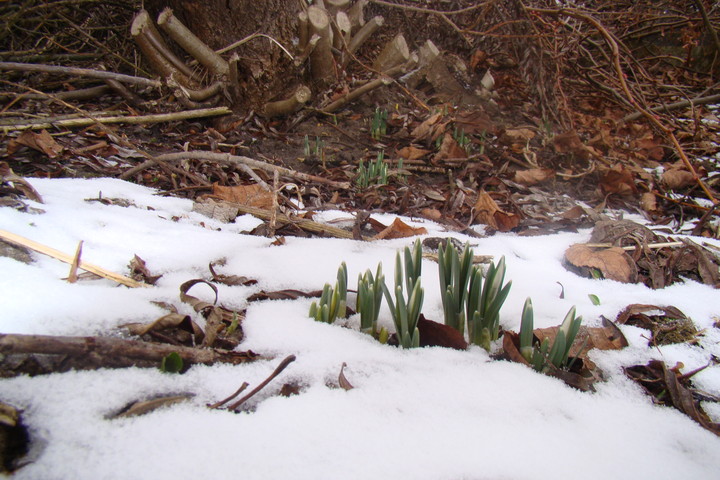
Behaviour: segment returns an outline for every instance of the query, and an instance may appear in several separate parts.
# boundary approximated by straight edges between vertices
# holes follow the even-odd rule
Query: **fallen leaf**
[[[580,270],[589,268],[593,268],[600,271],[605,279],[614,280],[625,283],[635,283],[637,280],[637,269],[632,259],[622,248],[618,247],[604,248],[598,249],[582,244],[574,244],[567,249],[564,257],[566,262]]]
[[[352,384],[348,381],[344,373],[344,370],[347,365],[344,361],[343,363],[338,377],[338,383],[340,387],[347,391],[348,391],[354,388]]]
[[[419,141],[429,139],[433,140],[443,133],[447,122],[439,123],[442,117],[442,113],[437,113],[432,115],[415,128],[411,133],[411,134],[414,139]]]
[[[396,152],[397,156],[407,160],[414,160],[419,159],[432,152],[429,150],[411,146],[413,145],[402,148]]]
[[[257,280],[248,278],[244,276],[230,275],[219,274],[215,272],[214,268],[214,264],[209,264],[209,269],[212,276],[213,282],[219,283],[230,286],[246,286],[253,285],[257,284]]]
[[[655,345],[664,345],[687,342],[695,338],[697,331],[692,321],[684,313],[674,306],[662,306],[643,304],[633,304],[626,307],[617,317],[617,323],[631,325],[652,331],[651,343]]]
[[[553,145],[557,153],[562,154],[570,154],[581,160],[586,160],[590,158],[592,152],[582,141],[575,130],[556,135],[553,139]]]
[[[505,145],[520,144],[524,146],[537,135],[534,130],[523,128],[519,128],[517,129],[507,129],[500,135],[499,142]]]
[[[269,292],[261,291],[250,296],[246,301],[250,302],[268,300],[294,300],[298,298],[310,298],[321,297],[322,291],[316,291],[306,292],[290,289],[285,289],[287,290],[273,291]]]
[[[16,139],[12,140],[8,146],[8,154],[14,153],[17,149],[16,144],[23,145],[46,154],[49,158],[54,159],[63,151],[63,147],[57,143],[47,131],[43,129],[39,133],[28,130],[19,135]]]
[[[626,375],[643,387],[654,399],[658,403],[673,407],[690,417],[704,428],[715,434],[720,436],[720,424],[712,422],[708,416],[700,407],[691,390],[682,383],[689,381],[687,377],[679,373],[679,368],[668,368],[666,364],[659,360],[652,360],[646,365],[636,365],[625,368]]]
[[[609,170],[600,181],[599,184],[601,189],[604,194],[608,194],[629,195],[637,193],[637,187],[635,186],[633,174],[624,165],[618,164]]]
[[[692,173],[687,170],[681,169],[671,169],[664,172],[661,176],[660,181],[667,189],[674,190],[680,190],[695,185],[696,181]]]
[[[461,350],[466,350],[468,345],[463,336],[455,329],[449,326],[427,319],[421,313],[417,325],[420,335],[420,346],[436,346]]]
[[[172,405],[191,399],[195,395],[191,393],[186,394],[172,395],[159,397],[144,401],[137,401],[130,404],[123,409],[118,413],[109,417],[110,419],[127,418],[143,415],[151,412],[163,407]]]
[[[396,218],[391,225],[385,228],[372,238],[373,240],[390,239],[405,238],[420,235],[427,234],[427,230],[423,227],[411,227],[398,218]]]
[[[552,169],[535,168],[526,170],[516,171],[515,174],[514,181],[525,186],[532,186],[541,183],[554,177],[555,173]]]
[[[475,214],[474,220],[478,223],[485,224],[498,231],[503,232],[507,232],[517,227],[520,222],[520,217],[515,214],[502,211],[492,197],[488,193],[483,191],[480,194],[474,206]]]
[[[467,154],[466,150],[462,148],[450,133],[445,133],[439,152],[434,156],[433,161],[438,161],[448,159],[463,159],[467,158]]]
[[[155,285],[158,279],[162,277],[162,274],[158,275],[152,275],[147,267],[146,263],[143,259],[136,255],[134,255],[133,259],[129,262],[130,277],[138,281],[146,283],[146,284]]]
[[[213,196],[221,200],[253,207],[265,209],[270,209],[273,205],[273,194],[257,184],[233,186],[221,186],[214,182],[213,187]]]
[[[658,209],[655,192],[646,192],[641,195],[640,204],[643,210],[650,213],[658,212]]]
[[[430,208],[424,208],[420,210],[420,214],[425,218],[435,221],[440,221],[442,218],[442,214],[438,209]]]

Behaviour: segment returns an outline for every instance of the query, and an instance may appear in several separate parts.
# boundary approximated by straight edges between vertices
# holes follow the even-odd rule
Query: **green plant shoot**
[[[506,272],[505,260],[504,255],[497,265],[491,263],[484,278],[480,267],[474,267],[470,276],[469,293],[467,304],[467,310],[468,331],[470,342],[490,351],[490,343],[499,337],[499,313],[509,293],[512,284],[512,280],[503,286],[504,277]]]
[[[417,239],[412,250],[408,247],[405,248],[403,258],[399,251],[396,257],[394,299],[392,294],[384,282],[382,284],[383,291],[391,312],[396,329],[396,334],[400,345],[404,348],[413,348],[419,346],[419,332],[417,325],[424,297],[424,291],[421,286],[420,276],[421,272],[422,251],[420,241]],[[407,288],[407,301],[405,295],[403,285]]]
[[[329,284],[325,284],[321,297],[319,302],[312,302],[308,315],[318,321],[326,323],[334,323],[337,318],[344,318],[346,314],[347,284],[347,267],[343,261],[337,272],[337,281],[334,288]]]
[[[438,261],[442,303],[444,313],[445,323],[464,335],[466,319],[465,309],[468,295],[468,286],[472,270],[473,250],[466,245],[461,255],[459,255],[457,249],[448,242],[445,247],[440,245],[438,253]]]
[[[384,275],[382,271],[382,265],[379,263],[374,278],[371,271],[367,270],[364,275],[359,275],[358,281],[356,311],[360,314],[361,320],[361,331],[376,337],[379,333],[377,330],[377,321],[381,305],[383,294]]]

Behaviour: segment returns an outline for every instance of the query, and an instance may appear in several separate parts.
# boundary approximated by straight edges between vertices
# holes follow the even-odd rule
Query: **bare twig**
[[[39,64],[34,64],[11,62],[0,62],[0,70],[35,72],[43,72],[69,75],[79,77],[84,77],[104,79],[113,79],[122,83],[125,83],[158,88],[163,84],[159,81],[150,79],[111,72],[72,67],[67,67]]]
[[[322,183],[340,189],[350,189],[350,182],[338,182],[273,165],[247,157],[215,152],[192,151],[194,152],[181,152],[161,155],[147,161],[123,173],[120,177],[122,179],[127,179],[157,163],[160,161],[169,163],[186,159],[206,160],[235,166],[244,164],[252,168],[258,168],[266,171],[273,172],[277,170],[280,175],[307,181]]]
[[[254,389],[246,395],[236,402],[228,406],[228,410],[237,411],[239,407],[249,399],[260,391],[272,381],[276,377],[291,363],[296,360],[296,355],[290,355],[285,358],[271,374],[271,375],[260,384]]]
[[[27,123],[10,127],[6,126],[1,126],[5,133],[15,130],[36,129],[55,127],[74,127],[85,126],[95,124],[113,124],[117,123],[132,124],[143,124],[158,123],[196,118],[201,118],[214,116],[225,115],[232,113],[228,107],[217,107],[213,108],[189,110],[164,114],[159,114],[135,116],[117,116],[90,118],[79,118],[58,120],[44,119],[40,121]]]

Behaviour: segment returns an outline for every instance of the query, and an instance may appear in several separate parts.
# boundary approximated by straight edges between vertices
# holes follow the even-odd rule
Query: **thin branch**
[[[11,62],[0,62],[0,70],[54,73],[74,76],[105,79],[113,79],[122,83],[127,83],[158,88],[163,85],[160,81],[150,79],[111,72],[72,67],[68,67],[40,64],[34,64]]]

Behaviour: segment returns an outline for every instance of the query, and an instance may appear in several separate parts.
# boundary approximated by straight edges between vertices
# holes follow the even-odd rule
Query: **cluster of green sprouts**
[[[360,315],[360,330],[379,339],[381,343],[386,343],[388,336],[387,330],[383,327],[379,332],[377,322],[382,302],[383,292],[383,287],[385,282],[381,264],[379,264],[374,277],[370,270],[367,270],[364,275],[358,275],[358,282],[356,306],[356,310]]]
[[[384,282],[382,285],[383,291],[391,312],[396,330],[396,334],[399,344],[405,348],[419,347],[420,337],[417,325],[424,297],[424,291],[421,286],[422,249],[420,241],[417,239],[412,250],[408,247],[405,248],[403,258],[398,251],[396,258],[395,275],[394,302],[393,295]],[[403,286],[404,284],[407,291],[407,296]]]
[[[378,141],[386,134],[387,130],[387,124],[388,112],[384,109],[382,110],[378,107],[376,107],[374,114],[371,120],[371,126],[370,130],[371,136],[374,140]]]
[[[504,283],[506,269],[504,256],[497,264],[491,262],[485,273],[473,263],[474,251],[466,244],[461,253],[450,242],[440,246],[438,256],[440,284],[445,323],[464,335],[466,327],[470,342],[489,350],[492,342],[499,337],[499,315],[513,282]],[[396,255],[396,260],[393,291],[387,287],[381,263],[374,274],[369,270],[358,276],[356,309],[360,316],[360,330],[385,343],[388,337],[387,329],[378,330],[378,319],[383,297],[387,301],[393,320],[399,345],[406,349],[420,346],[418,323],[424,298],[424,291],[421,285],[422,245],[417,239],[412,248],[407,247]],[[552,343],[547,338],[540,342],[533,335],[534,314],[531,299],[527,298],[523,309],[520,332],[520,353],[537,371],[546,372],[553,368],[570,368],[573,364],[568,365],[570,350],[580,328],[582,317],[576,316],[576,310],[573,306],[565,317]],[[320,301],[311,303],[309,316],[320,322],[331,323],[346,315],[347,283],[347,268],[344,262],[339,266],[336,285],[325,284]]]
[[[344,318],[346,314],[347,284],[347,268],[344,261],[338,269],[337,277],[337,281],[334,287],[329,284],[325,284],[320,300],[311,304],[309,316],[320,322],[329,323],[334,323],[337,318]]]
[[[531,299],[527,298],[524,305],[521,320],[520,335],[520,353],[532,366],[536,370],[540,372],[547,372],[551,367],[569,369],[572,365],[572,361],[568,364],[570,349],[580,328],[582,320],[581,316],[576,317],[576,310],[574,306],[569,310],[558,330],[554,341],[551,346],[547,337],[540,343],[535,341],[533,333],[534,313]],[[584,343],[580,350],[584,349]]]
[[[356,181],[357,188],[364,189],[372,185],[386,185],[388,182],[388,165],[384,158],[384,151],[380,151],[377,156],[376,160],[370,162],[366,168],[362,159],[360,161],[357,172]]]
[[[441,244],[438,255],[441,295],[446,324],[464,334],[466,322],[470,342],[490,351],[490,343],[499,337],[499,313],[508,295],[512,282],[503,285],[506,270],[504,256],[497,265],[491,263],[484,276],[481,267],[473,265],[474,252],[467,244],[460,255],[456,248],[448,244],[446,249]]]

